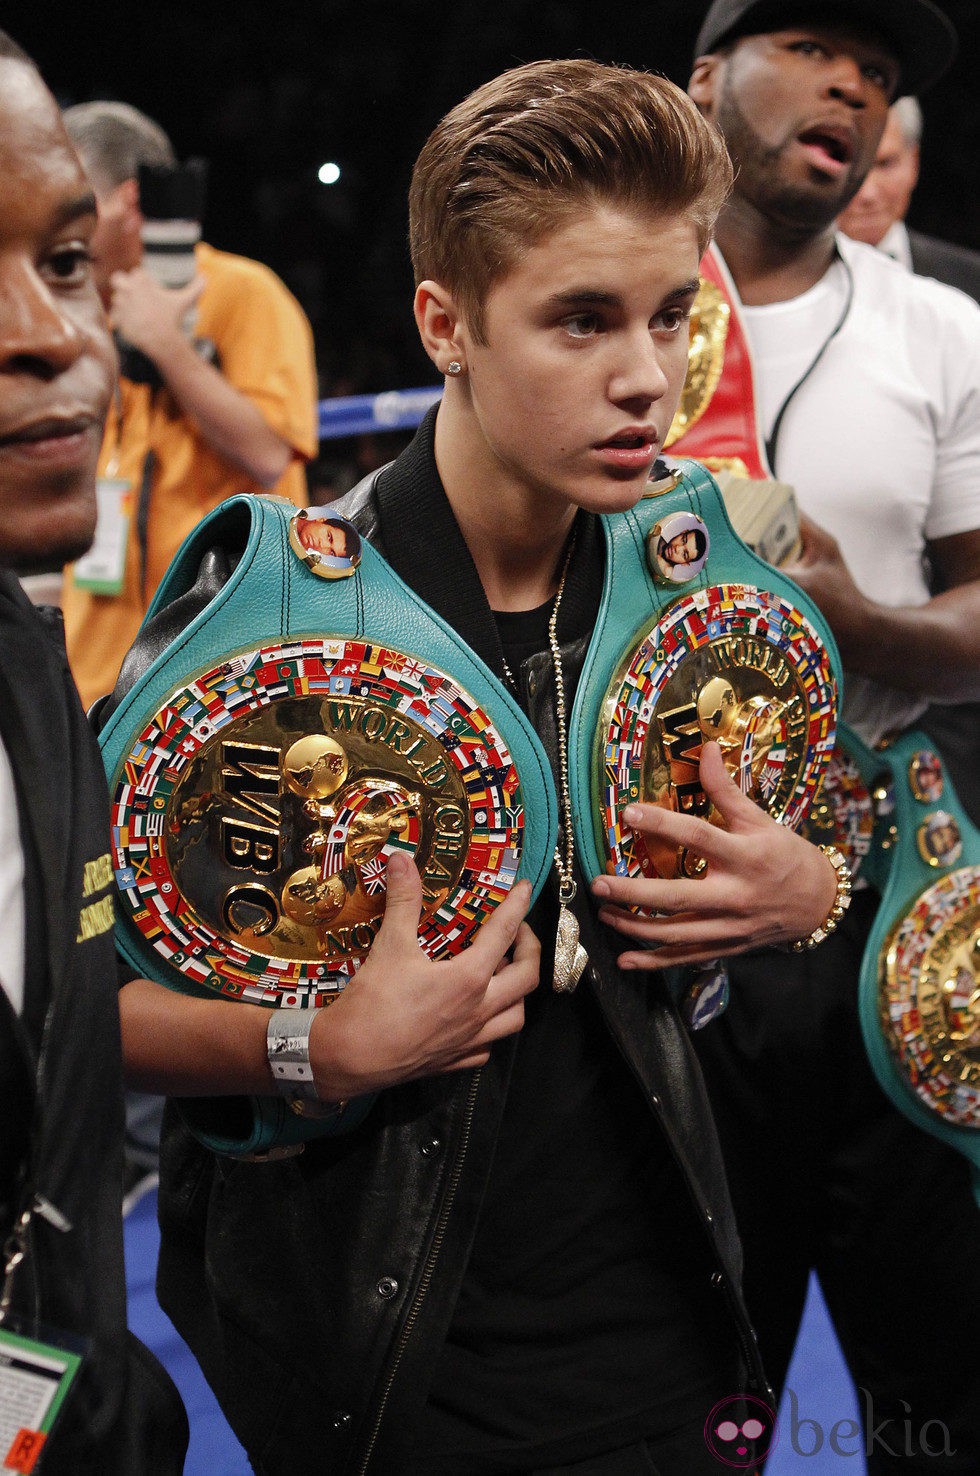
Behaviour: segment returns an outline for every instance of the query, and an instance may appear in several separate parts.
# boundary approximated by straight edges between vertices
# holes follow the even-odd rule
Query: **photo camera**
[[[205,159],[193,158],[175,167],[139,166],[138,183],[142,224],[143,267],[161,285],[170,289],[182,288],[195,277],[195,247],[200,239],[206,196],[208,167]],[[158,387],[163,383],[151,358],[116,334],[121,374],[132,381]],[[203,357],[215,361],[214,344],[195,337],[196,311],[192,307],[185,316],[183,329]]]

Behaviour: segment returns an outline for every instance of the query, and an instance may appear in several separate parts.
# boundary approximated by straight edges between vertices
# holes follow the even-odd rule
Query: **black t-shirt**
[[[439,1359],[416,1445],[417,1470],[431,1475],[519,1470],[578,1459],[705,1417],[714,1401],[734,1388],[731,1336],[720,1297],[711,1285],[712,1263],[685,1182],[584,981],[573,994],[558,995],[550,988],[558,890],[551,884],[533,909],[531,922],[543,944],[541,985],[529,998],[480,1223],[449,1334]],[[548,648],[549,604],[535,611],[495,616],[508,667],[517,674],[524,659]],[[563,640],[591,629],[596,611],[578,610],[579,632],[562,622]],[[581,878],[576,911],[587,906]]]

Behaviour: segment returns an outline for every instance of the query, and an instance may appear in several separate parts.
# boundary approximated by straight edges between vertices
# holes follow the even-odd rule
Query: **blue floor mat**
[[[805,1311],[779,1411],[776,1444],[765,1467],[766,1476],[867,1476],[856,1394],[816,1280],[811,1278]]]
[[[247,1476],[252,1471],[244,1451],[229,1428],[193,1356],[157,1303],[154,1284],[160,1236],[156,1220],[157,1196],[155,1191],[145,1194],[124,1221],[124,1231],[130,1328],[157,1355],[177,1384],[187,1410],[191,1434],[184,1476]]]

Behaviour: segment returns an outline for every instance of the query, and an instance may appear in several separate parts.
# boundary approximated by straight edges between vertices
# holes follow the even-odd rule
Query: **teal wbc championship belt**
[[[109,716],[100,736],[110,785],[118,947],[136,970],[180,992],[279,1007],[317,1007],[331,1003],[360,966],[382,921],[387,860],[396,848],[414,859],[424,886],[419,945],[434,958],[459,952],[520,876],[530,878],[536,896],[547,876],[555,843],[557,805],[547,757],[517,704],[484,664],[352,528],[338,519],[300,512],[271,498],[238,497],[224,504],[195,530],[173,562],[143,624],[148,645],[154,628],[192,601],[195,582],[212,549],[231,549],[231,574],[170,638]],[[329,1132],[328,1124],[292,1114],[284,1098],[252,1099],[250,1121],[242,1130],[240,1108],[225,1113],[220,1099],[184,1103],[185,1114],[199,1136],[219,1151],[256,1154]],[[345,1127],[359,1118],[348,1108]]]
[[[820,787],[833,749],[840,673],[835,643],[817,607],[793,582],[759,558],[734,533],[714,479],[699,463],[666,461],[666,474],[652,484],[634,510],[603,518],[607,548],[607,574],[602,608],[573,711],[572,789],[577,841],[586,871],[632,876],[697,876],[702,863],[679,848],[650,844],[627,827],[621,812],[632,801],[646,802],[719,821],[700,785],[698,767],[702,745],[711,738],[720,742],[727,767],[744,791],[785,825],[799,827]]]
[[[884,750],[871,753],[850,733],[844,734],[847,747],[869,782],[876,810],[876,838],[867,869],[883,897],[862,960],[859,995],[861,1028],[871,1065],[883,1090],[911,1121],[962,1152],[973,1165],[975,1186],[980,1201],[980,834],[959,802],[940,759],[924,734],[912,731]]]

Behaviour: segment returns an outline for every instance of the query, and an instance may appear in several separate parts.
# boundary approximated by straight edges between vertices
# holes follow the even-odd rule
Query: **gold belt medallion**
[[[201,673],[170,694],[138,736],[118,774],[113,797],[113,861],[123,909],[156,953],[188,986],[269,1004],[298,1007],[327,1003],[360,966],[382,921],[389,855],[400,849],[415,860],[424,885],[420,945],[434,957],[459,952],[516,880],[523,842],[524,811],[519,776],[491,719],[452,678],[416,657],[360,639],[307,639],[248,651]]]
[[[785,598],[750,586],[719,585],[675,599],[656,624],[637,633],[610,684],[600,718],[597,758],[600,821],[610,868],[619,874],[669,877],[698,875],[704,862],[672,846],[635,835],[621,819],[621,810],[632,801],[652,803],[720,823],[720,819],[701,787],[698,766],[704,741],[718,740],[728,769],[744,791],[783,823],[795,828],[802,820],[822,780],[833,747],[836,706],[835,684],[825,649],[806,617]]]
[[[925,890],[892,932],[881,954],[878,997],[879,1017],[884,1036],[904,1076],[920,1101],[947,1122],[980,1130],[980,866],[968,866],[949,873]]]

